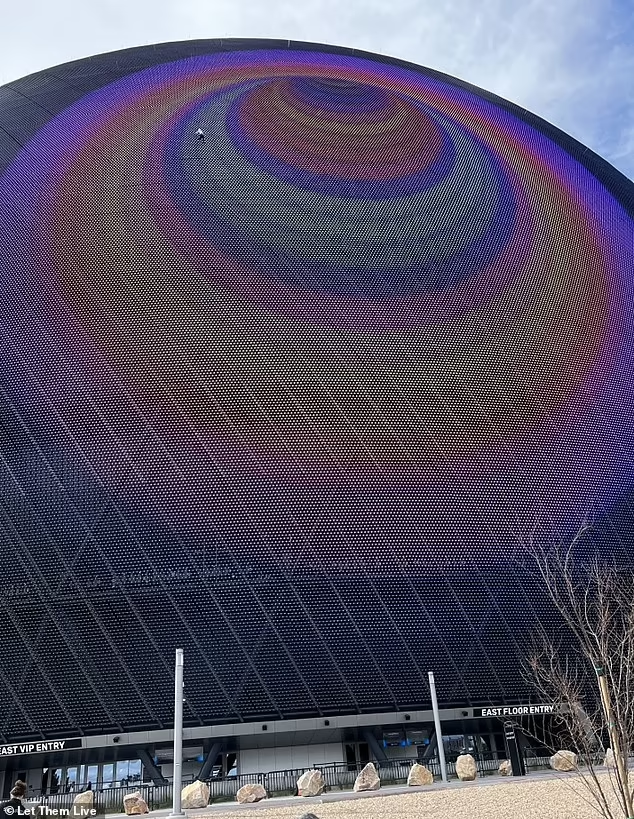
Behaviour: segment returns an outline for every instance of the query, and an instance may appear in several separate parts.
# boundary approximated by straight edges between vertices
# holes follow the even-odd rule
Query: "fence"
[[[528,774],[532,768],[534,770],[543,769],[550,769],[550,756],[538,756],[528,751],[524,751],[524,756],[525,766]]]
[[[261,784],[270,796],[293,795],[297,793],[297,780],[308,769],[304,767],[264,773],[252,773],[211,779],[206,782],[210,790],[210,803],[234,800],[238,790],[244,785],[254,783]],[[123,811],[123,797],[135,790],[139,791],[147,803],[150,811],[168,807],[172,805],[173,789],[172,783],[156,785],[146,783],[135,786],[109,788],[95,791],[95,807],[106,813],[117,813]],[[351,790],[355,780],[365,763],[329,763],[324,765],[316,765],[323,775],[327,790]],[[382,785],[402,785],[406,783],[412,764],[422,761],[415,758],[375,762]],[[481,753],[474,756],[479,776],[496,775],[502,758],[493,753]],[[37,801],[53,808],[71,809],[76,793],[54,793]],[[538,756],[529,750],[524,753],[527,772],[549,767],[549,756]],[[436,757],[423,762],[437,780],[441,778],[440,764]],[[447,773],[449,778],[456,778],[456,764],[454,760],[447,760]],[[184,779],[183,786],[192,780]]]
[[[100,812],[111,813],[118,813],[123,811],[123,802],[124,796],[136,791],[140,792],[147,804],[150,811],[172,806],[173,787],[171,782],[163,785],[141,784],[135,786],[106,788],[102,790],[94,790],[94,805]],[[37,803],[45,805],[49,808],[57,810],[71,810],[77,792],[57,793],[36,798]],[[184,785],[189,783],[184,781]]]

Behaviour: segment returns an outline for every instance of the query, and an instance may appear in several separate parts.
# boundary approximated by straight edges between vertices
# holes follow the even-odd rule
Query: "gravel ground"
[[[318,797],[292,806],[273,806],[265,809],[261,802],[258,810],[249,809],[227,812],[197,813],[196,819],[298,819],[306,812],[313,812],[318,819],[413,819],[420,817],[427,819],[454,819],[465,815],[472,819],[597,819],[600,815],[590,802],[590,796],[586,787],[576,776],[570,775],[560,779],[514,782],[483,786],[474,783],[454,790],[435,788],[408,794],[320,804]]]

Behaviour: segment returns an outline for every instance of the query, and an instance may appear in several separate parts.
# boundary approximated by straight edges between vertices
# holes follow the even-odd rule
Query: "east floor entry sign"
[[[0,756],[14,756],[34,754],[56,752],[82,747],[80,738],[73,739],[43,741],[0,745]]]
[[[474,717],[509,717],[516,716],[547,715],[557,713],[558,709],[556,705],[550,704],[537,704],[533,705],[523,705],[477,708],[474,709]]]

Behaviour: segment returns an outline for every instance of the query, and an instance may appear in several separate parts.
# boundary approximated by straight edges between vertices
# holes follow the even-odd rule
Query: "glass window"
[[[238,767],[237,765],[238,761],[237,754],[230,753],[226,755],[226,776],[237,776],[238,772]]]
[[[71,792],[76,790],[77,788],[78,771],[77,767],[66,768],[65,786],[64,788],[66,792]]]
[[[113,786],[114,776],[114,764],[104,764],[102,767],[102,787],[109,788]]]
[[[98,765],[89,765],[85,767],[85,772],[84,777],[86,786],[90,785],[94,790],[97,786],[98,770]]]
[[[128,779],[129,783],[140,782],[141,780],[141,767],[142,769],[141,761],[137,759],[137,760],[129,760]]]
[[[124,760],[116,763],[116,771],[115,784],[121,787],[126,787],[128,784],[129,760]]]
[[[60,768],[50,770],[49,785],[49,791],[51,794],[56,793],[61,789],[63,782],[62,775],[64,771]]]
[[[141,761],[137,759],[133,760],[123,760],[116,763],[116,780],[119,786],[125,787],[133,783],[140,782],[141,778],[142,766]]]

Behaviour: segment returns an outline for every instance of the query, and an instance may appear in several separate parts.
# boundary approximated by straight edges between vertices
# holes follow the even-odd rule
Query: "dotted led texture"
[[[0,733],[10,737],[167,724],[170,718],[173,647],[187,649],[189,723],[412,707],[427,704],[426,670],[435,668],[441,698],[446,704],[517,698],[523,691],[517,657],[532,618],[549,616],[539,596],[511,562],[517,532],[541,515],[566,535],[591,508],[599,519],[594,542],[608,553],[629,556],[631,550],[633,225],[631,183],[570,138],[507,103],[428,70],[342,49],[255,41],[229,44],[195,43],[136,49],[63,66],[0,88],[0,369],[2,630],[15,636],[0,647]]]

